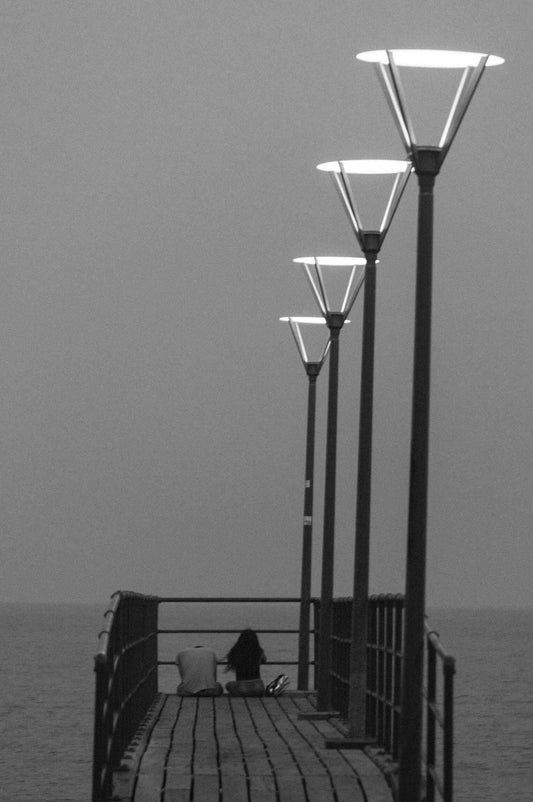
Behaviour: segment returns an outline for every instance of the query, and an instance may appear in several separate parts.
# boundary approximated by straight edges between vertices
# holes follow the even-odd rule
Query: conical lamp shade
[[[365,52],[356,55],[358,59],[374,63],[407,153],[412,157],[416,168],[417,164],[417,150],[433,148],[440,150],[441,164],[451,145],[476,89],[486,67],[502,64],[505,60],[500,57],[486,54],[457,51],[433,50],[378,50]],[[437,133],[431,141],[419,141],[415,129],[415,123],[411,111],[413,97],[408,101],[403,78],[408,72],[412,72],[413,68],[421,68],[427,71],[451,70],[460,72],[459,81],[451,102],[451,106],[441,132]],[[434,82],[429,81],[427,100],[421,103],[423,110],[431,107],[431,98],[435,96]],[[416,122],[416,128],[423,124],[419,118]]]
[[[412,163],[408,160],[340,160],[317,165],[317,169],[330,173],[340,196],[355,234],[363,250],[366,251],[364,234],[369,231],[378,234],[381,245],[389,227],[412,170]]]
[[[359,257],[310,256],[312,257],[299,257],[293,260],[296,263],[302,264],[316,300],[323,315],[328,319],[332,314],[340,315],[345,319],[348,314],[363,283],[365,270],[366,259]]]
[[[280,318],[281,321],[288,323],[295,341],[300,356],[305,366],[313,363],[317,365],[322,365],[329,349],[330,340],[329,331],[326,327],[326,321],[324,317],[289,316]]]

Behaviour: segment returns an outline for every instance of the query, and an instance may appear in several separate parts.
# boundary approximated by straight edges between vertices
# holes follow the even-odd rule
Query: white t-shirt
[[[200,646],[185,649],[177,654],[176,661],[182,681],[184,690],[192,694],[197,693],[203,690],[214,688],[216,684],[216,673],[217,669],[216,656],[214,651],[207,647]]]

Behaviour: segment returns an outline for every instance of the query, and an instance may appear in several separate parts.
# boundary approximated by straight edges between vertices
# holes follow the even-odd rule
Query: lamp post
[[[433,188],[437,176],[486,67],[503,63],[503,58],[479,53],[432,50],[377,50],[358,54],[357,59],[374,63],[407,153],[413,164],[419,183],[414,358],[406,583],[406,598],[400,744],[399,802],[412,802],[420,798],[421,788],[420,766],[422,731],[422,707],[426,565],[428,461],[430,390],[431,318],[433,238]],[[418,144],[400,75],[402,68],[447,69],[461,70],[461,79],[440,139],[437,144]]]
[[[315,423],[316,415],[316,382],[329,348],[329,337],[324,346],[320,345],[320,352],[317,358],[310,358],[309,345],[304,342],[302,326],[309,332],[309,327],[325,325],[327,321],[322,317],[292,317],[280,317],[281,321],[288,322],[308,378],[307,430],[306,443],[304,501],[302,552],[299,630],[298,653],[298,681],[297,686],[299,690],[307,690],[309,683],[309,641],[312,555],[312,527],[314,480]]]
[[[324,712],[331,707],[330,691],[330,654],[332,627],[335,521],[337,425],[339,354],[339,338],[341,330],[364,280],[364,259],[359,257],[330,257],[313,256],[296,258],[294,262],[302,264],[321,312],[325,319],[330,333],[325,481],[321,588],[320,607],[320,628],[317,682],[317,710]]]
[[[377,257],[389,228],[412,169],[411,161],[383,160],[351,160],[329,162],[318,165],[318,169],[330,173],[340,197],[366,261],[364,291],[360,395],[355,548],[351,627],[349,705],[348,719],[349,730],[347,739],[339,739],[339,743],[363,746],[373,740],[374,733],[367,732],[367,633],[369,574],[371,494],[375,316],[376,272]],[[356,203],[350,175],[394,176],[394,181],[388,195],[383,217],[370,227],[364,225]]]

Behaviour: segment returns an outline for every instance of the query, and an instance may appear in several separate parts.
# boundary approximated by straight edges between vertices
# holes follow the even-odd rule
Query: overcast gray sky
[[[507,64],[486,71],[436,185],[433,354],[428,541],[428,604],[433,605],[532,605],[532,313],[533,205],[531,156],[533,4],[529,1],[433,0],[204,0],[84,2],[1,0],[2,159],[2,280],[0,288],[1,600],[104,601],[117,587],[159,594],[297,594],[299,585],[307,381],[287,327],[278,322],[280,314],[315,314],[314,300],[292,258],[311,253],[360,254],[329,178],[314,169],[318,162],[341,158],[404,158],[401,143],[372,67],[355,61],[357,51],[387,47],[447,48],[497,53]],[[371,569],[371,592],[403,592],[410,428],[417,186],[411,179],[382,251],[378,275],[374,487]],[[360,298],[342,335],[335,593],[352,592],[361,310]],[[318,593],[322,518],[326,369],[318,384],[314,589]]]

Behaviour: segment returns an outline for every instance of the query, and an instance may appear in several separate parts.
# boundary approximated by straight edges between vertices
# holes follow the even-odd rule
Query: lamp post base
[[[363,749],[369,746],[375,746],[379,744],[377,738],[363,736],[359,737],[344,737],[325,739],[325,749],[336,749],[340,750],[345,749]]]
[[[326,720],[330,718],[335,718],[340,716],[340,711],[322,711],[316,710],[311,712],[300,712],[297,717],[298,719],[305,720]]]

